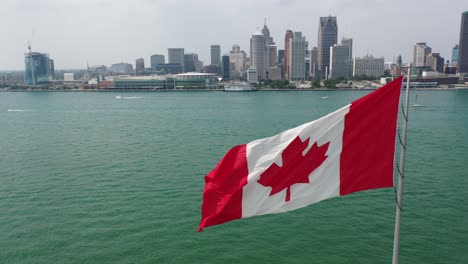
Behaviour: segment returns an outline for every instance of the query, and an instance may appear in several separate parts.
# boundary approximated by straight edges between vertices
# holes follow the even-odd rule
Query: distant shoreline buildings
[[[344,37],[338,45],[338,21],[336,16],[330,16],[319,17],[317,43],[309,48],[309,43],[302,31],[286,30],[284,40],[284,49],[279,49],[270,34],[266,19],[262,29],[252,34],[250,40],[250,50],[246,52],[242,50],[239,45],[233,45],[231,51],[223,52],[220,44],[210,44],[210,64],[205,65],[199,59],[197,54],[192,52],[186,53],[185,48],[167,48],[167,56],[157,53],[151,56],[149,64],[145,64],[144,58],[136,58],[134,68],[131,63],[123,62],[113,64],[109,67],[102,65],[88,67],[84,74],[76,73],[72,75],[63,73],[56,79],[54,62],[47,53],[33,52],[24,53],[25,61],[24,83],[28,85],[46,85],[56,80],[76,81],[80,80],[88,82],[95,78],[97,84],[110,76],[127,75],[148,80],[147,76],[153,76],[158,80],[158,76],[190,73],[201,73],[216,76],[225,81],[232,80],[242,80],[254,83],[261,83],[267,80],[288,80],[292,82],[305,82],[315,80],[322,80],[335,79],[346,80],[361,77],[369,77],[396,76],[406,71],[410,64],[404,65],[399,55],[397,61],[387,64],[383,57],[374,57],[369,54],[363,57],[353,57],[353,39],[349,37]],[[411,66],[414,72],[421,76],[425,75],[436,76],[459,73],[463,74],[468,73],[468,11],[461,14],[461,19],[459,44],[454,45],[450,59],[446,61],[438,52],[433,52],[432,48],[425,42],[419,42],[414,45]],[[7,77],[2,77],[3,83],[7,83]]]

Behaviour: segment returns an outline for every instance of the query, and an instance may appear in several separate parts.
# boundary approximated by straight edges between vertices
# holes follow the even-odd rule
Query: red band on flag
[[[248,168],[246,153],[246,145],[244,144],[232,148],[211,172],[205,176],[205,187],[203,193],[202,218],[198,231],[201,232],[204,227],[215,225],[242,218],[242,195],[243,187],[247,184]]]
[[[399,100],[403,77],[403,75],[391,83],[353,102],[351,105],[349,113],[345,116],[345,127],[343,137],[343,145],[340,160],[340,195],[344,195],[369,189],[391,187],[393,186],[393,173],[396,131],[396,125],[398,113]]]

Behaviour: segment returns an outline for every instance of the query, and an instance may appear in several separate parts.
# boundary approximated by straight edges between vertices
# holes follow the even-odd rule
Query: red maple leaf
[[[258,183],[266,187],[271,187],[270,197],[271,196],[287,188],[287,191],[285,201],[288,202],[291,198],[290,190],[291,186],[297,183],[309,183],[309,175],[324,162],[327,157],[325,154],[327,152],[330,142],[328,142],[319,147],[316,141],[305,155],[303,155],[303,151],[308,147],[310,138],[307,138],[303,143],[300,138],[296,137],[284,150],[282,153],[282,165],[281,167],[274,163],[266,170],[261,174]]]

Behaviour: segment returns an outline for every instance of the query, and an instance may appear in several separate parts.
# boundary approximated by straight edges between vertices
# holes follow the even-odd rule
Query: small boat
[[[412,105],[412,107],[423,107],[423,105],[417,103],[418,96],[416,94],[415,97],[415,104]]]
[[[257,88],[253,86],[246,82],[239,82],[235,83],[228,83],[224,85],[224,89],[223,90],[227,92],[238,92],[253,91],[257,91]]]
[[[328,96],[323,96],[322,99],[328,99]]]

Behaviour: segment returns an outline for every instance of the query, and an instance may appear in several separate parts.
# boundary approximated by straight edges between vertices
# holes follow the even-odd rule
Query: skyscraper
[[[212,65],[216,65],[221,66],[221,50],[220,45],[211,45],[210,48],[211,59],[211,63]]]
[[[289,79],[289,61],[290,45],[290,41],[294,36],[294,34],[292,30],[287,30],[285,36],[285,40],[284,59],[284,70],[285,78],[288,79]]]
[[[142,58],[138,58],[137,60],[136,58],[135,69],[135,74],[138,75],[143,75],[144,73],[145,66],[144,63],[144,59]]]
[[[185,70],[184,63],[184,48],[168,48],[168,63],[171,64],[180,64],[182,67],[182,72],[186,71]]]
[[[349,56],[350,50],[349,46],[341,44],[336,44],[330,48],[330,63],[329,74],[330,78],[334,78],[334,79],[342,77],[343,78],[349,78],[349,74],[350,64]]]
[[[151,67],[154,70],[158,64],[165,64],[165,56],[163,55],[155,54],[150,57]]]
[[[229,55],[223,55],[222,58],[222,76],[224,80],[229,80],[230,78],[230,60]]]
[[[366,76],[379,77],[383,75],[384,73],[384,58],[382,57],[378,58],[374,58],[371,54],[371,56],[366,55],[366,56],[361,58],[359,57],[353,59],[353,76],[361,76],[365,75]]]
[[[289,64],[289,80],[305,80],[305,60],[306,42],[305,37],[303,37],[301,32],[294,32],[294,37],[290,41],[290,51],[288,57],[289,61],[288,66]]]
[[[352,55],[353,43],[353,39],[351,38],[345,38],[343,37],[341,41],[341,44],[348,47],[349,49],[349,57],[348,61],[349,69],[349,75],[347,76],[351,76],[352,74]]]
[[[49,54],[36,52],[25,53],[25,80],[26,84],[31,85],[49,84],[52,79],[53,73],[53,63],[49,57]]]
[[[252,36],[250,40],[250,66],[256,68],[258,78],[261,79],[265,78],[265,39],[262,33],[258,31],[252,35]]]
[[[468,11],[466,11],[462,13],[460,32],[459,49],[458,68],[458,72],[463,73],[468,73]]]
[[[439,55],[441,54],[437,53],[430,53],[430,54],[426,56],[426,62],[425,66],[429,66],[433,69],[432,70],[442,73],[444,72],[444,58]]]
[[[262,34],[264,35],[265,39],[266,46],[272,45],[276,44],[273,42],[273,38],[270,35],[270,31],[268,27],[267,28],[266,20],[265,18],[264,26],[262,30],[261,31]]]
[[[457,67],[458,63],[459,51],[459,45],[455,45],[452,49],[452,55],[451,62],[451,66]]]
[[[184,54],[184,59],[185,71],[188,72],[196,72],[196,65],[198,61],[198,54],[192,53],[187,53],[189,54]]]
[[[314,78],[318,77],[318,49],[317,47],[313,47],[310,52],[310,71],[311,69],[310,75]]]
[[[419,42],[414,46],[413,59],[413,66],[417,66],[417,67],[426,65],[426,58],[432,51],[432,50],[428,45],[427,47],[426,42]]]
[[[337,43],[338,30],[337,21],[336,17],[329,16],[327,17],[320,17],[319,23],[318,36],[318,67],[321,75],[324,76],[325,72],[329,70],[330,60],[330,47]]]
[[[285,62],[284,61],[285,55],[285,51],[283,48],[282,50],[278,50],[278,64],[281,70],[281,78],[284,79],[284,74],[285,74],[284,70],[284,66]]]
[[[234,66],[232,70],[231,68],[231,72],[234,72],[234,75],[229,77],[234,78],[236,78],[241,76],[244,70],[247,57],[245,52],[241,50],[239,45],[233,45],[232,50],[229,54],[230,62],[235,65]]]

